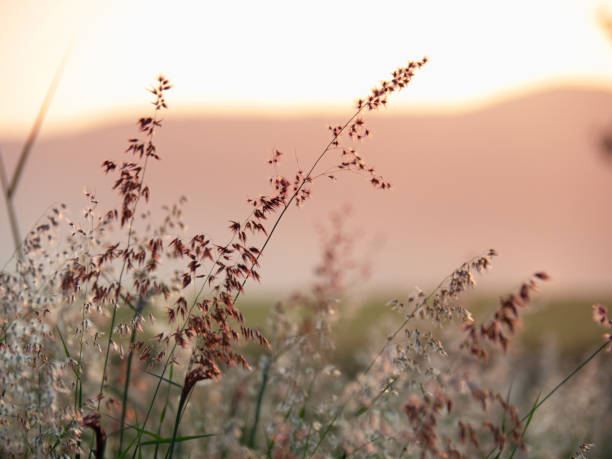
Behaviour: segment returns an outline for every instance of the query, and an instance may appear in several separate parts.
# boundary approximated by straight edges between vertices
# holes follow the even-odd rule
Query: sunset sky
[[[336,1],[332,2],[252,1],[215,2],[105,1],[101,2],[68,1],[3,0],[0,9],[0,56],[3,68],[0,78],[3,94],[0,106],[0,135],[23,135],[31,125],[62,56],[73,42],[65,72],[45,123],[45,132],[76,129],[116,115],[130,116],[147,100],[143,90],[161,71],[175,84],[169,100],[175,110],[265,113],[272,112],[302,113],[326,108],[344,109],[405,61],[426,55],[432,60],[392,106],[403,108],[463,108],[527,89],[571,83],[612,87],[612,46],[600,24],[601,11],[612,11],[612,2],[599,0],[452,1]]]

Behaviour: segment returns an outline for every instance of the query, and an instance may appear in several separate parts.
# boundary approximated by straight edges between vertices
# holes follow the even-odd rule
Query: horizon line
[[[404,116],[408,115],[435,116],[455,116],[478,112],[499,105],[541,94],[563,91],[604,92],[612,93],[612,81],[597,78],[591,79],[571,79],[561,78],[523,85],[489,94],[484,94],[471,100],[453,100],[448,102],[419,100],[391,102],[391,106],[377,112],[375,116]],[[343,101],[324,102],[319,100],[308,103],[301,101],[275,101],[271,102],[255,101],[217,101],[206,105],[175,102],[169,102],[169,110],[175,117],[184,118],[213,117],[224,119],[256,118],[263,119],[289,118],[294,119],[311,119],[326,116],[344,115],[354,109],[354,104],[348,105]],[[143,116],[143,111],[133,104],[104,110],[86,117],[74,115],[58,119],[48,119],[43,126],[44,136],[58,137],[91,131],[101,128],[129,122]],[[5,142],[16,142],[28,135],[31,125],[16,124],[7,126],[0,126],[0,138]]]

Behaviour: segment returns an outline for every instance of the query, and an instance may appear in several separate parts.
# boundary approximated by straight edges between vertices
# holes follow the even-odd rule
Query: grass
[[[525,348],[525,352],[535,353],[547,343],[555,343],[555,347],[564,361],[575,362],[582,356],[601,342],[601,330],[591,318],[591,305],[594,301],[592,297],[581,298],[577,296],[555,296],[538,301],[526,320],[517,339]],[[378,329],[394,319],[396,314],[384,305],[392,298],[402,297],[406,295],[388,292],[388,294],[379,294],[366,298],[357,310],[345,317],[334,329],[337,334],[336,345],[333,361],[347,371],[355,367],[355,356],[361,351],[367,349],[367,340],[372,329]],[[247,295],[241,303],[245,321],[267,334],[268,330],[267,320],[278,297],[273,295],[254,297]],[[480,295],[476,292],[466,300],[466,307],[477,317],[483,317],[497,301],[497,296]],[[263,350],[257,346],[249,346],[248,356],[258,356]],[[605,304],[612,304],[612,298],[603,298],[599,300]]]
[[[86,193],[87,207],[81,219],[70,220],[59,206],[22,239],[12,212],[16,254],[13,266],[0,273],[2,300],[0,451],[6,456],[182,457],[187,456],[224,457],[514,457],[527,454],[564,455],[593,440],[603,454],[611,448],[601,427],[610,420],[607,378],[594,378],[592,371],[607,372],[595,358],[610,344],[600,336],[612,324],[603,305],[592,309],[579,299],[544,300],[536,293],[549,275],[534,272],[513,292],[498,298],[467,296],[479,275],[485,275],[497,254],[493,249],[462,263],[430,291],[366,300],[352,297],[348,285],[362,282],[359,266],[351,257],[356,242],[342,212],[330,217],[312,290],[281,299],[243,297],[249,279],[260,281],[259,266],[290,206],[309,204],[320,180],[337,180],[346,172],[361,174],[374,187],[386,191],[392,185],[365,162],[358,150],[371,133],[363,116],[386,105],[389,96],[405,87],[427,60],[408,63],[357,103],[344,124],[329,127],[330,141],[315,154],[310,167],[283,175],[282,152],[275,150],[269,160],[271,193],[248,200],[246,216],[230,223],[226,241],[211,241],[202,233],[187,235],[181,222],[181,201],[169,210],[166,218],[157,222],[145,209],[154,195],[146,173],[161,158],[154,141],[161,134],[169,81],[161,75],[152,88],[154,112],[138,120],[139,137],[130,138],[124,159],[107,159],[102,165],[121,201],[118,208],[103,209],[93,194]],[[28,141],[11,186],[3,170],[4,195],[11,211],[12,195],[34,140]],[[581,427],[558,419],[575,420],[580,415]],[[563,386],[565,398],[551,397]],[[579,444],[564,432],[581,436]],[[539,429],[556,426],[543,436]]]

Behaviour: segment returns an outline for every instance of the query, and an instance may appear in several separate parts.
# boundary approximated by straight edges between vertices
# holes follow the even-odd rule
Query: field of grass
[[[593,309],[589,296],[551,298],[537,292],[549,278],[545,272],[527,273],[523,283],[495,298],[477,294],[476,280],[493,268],[497,253],[492,249],[463,262],[431,291],[365,298],[352,298],[346,281],[360,272],[351,257],[355,242],[343,226],[342,212],[331,217],[311,290],[277,298],[248,297],[247,279],[257,279],[267,246],[291,205],[309,205],[318,180],[336,180],[343,171],[362,175],[368,184],[384,191],[391,186],[358,153],[360,143],[371,135],[363,116],[387,103],[387,98],[407,85],[428,59],[423,59],[398,69],[357,104],[345,124],[329,127],[330,139],[311,166],[285,178],[277,172],[284,153],[276,150],[268,161],[272,171],[269,193],[248,200],[250,214],[229,223],[227,241],[210,241],[203,233],[187,234],[182,223],[181,202],[165,209],[166,217],[156,222],[147,208],[151,194],[146,172],[161,157],[153,140],[162,127],[169,81],[160,75],[152,89],[154,113],[138,120],[139,135],[129,140],[125,156],[102,163],[121,204],[109,210],[89,192],[83,216],[73,222],[58,205],[23,238],[19,235],[12,197],[21,169],[8,181],[3,169],[3,184],[16,246],[15,257],[0,272],[0,454],[4,457],[264,457],[268,458],[427,457],[582,457],[591,449],[603,458],[612,454],[607,426],[612,425],[609,354],[603,353],[611,338],[601,336],[612,324],[604,305]],[[333,165],[320,168],[322,159],[335,157]]]
[[[516,339],[522,346],[526,352],[537,352],[549,343],[553,343],[562,359],[573,364],[601,342],[602,329],[592,320],[592,305],[598,302],[605,304],[612,304],[612,297],[596,298],[589,296],[582,298],[576,295],[560,296],[556,295],[551,298],[540,298],[534,301],[533,309],[526,316]],[[386,305],[391,298],[401,298],[408,295],[391,292],[387,295],[379,294],[365,300],[357,309],[346,316],[339,317],[335,326],[337,356],[337,364],[347,368],[351,366],[352,359],[358,351],[365,349],[371,336],[371,329],[390,329],[390,323],[397,315]],[[265,335],[268,330],[267,320],[274,304],[282,299],[282,295],[252,298],[248,295],[243,299],[242,308],[246,322],[263,330]],[[491,314],[498,300],[497,296],[479,296],[475,294],[466,298],[465,306],[477,318]]]

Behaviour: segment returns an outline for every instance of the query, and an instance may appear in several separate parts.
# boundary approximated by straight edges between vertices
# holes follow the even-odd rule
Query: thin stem
[[[172,439],[168,452],[166,456],[167,458],[172,459],[173,455],[174,448],[175,442],[177,435],[181,417],[185,404],[187,398],[185,392],[183,391],[180,398],[179,404],[177,410],[177,414],[174,425]]]
[[[262,376],[262,381],[260,389],[258,394],[255,413],[254,421],[253,426],[251,430],[248,444],[249,448],[254,449],[255,443],[256,433],[259,421],[263,397],[267,384],[269,374],[270,364],[270,360],[264,357],[265,359],[263,367]]]
[[[89,282],[86,287],[85,292],[83,299],[82,313],[81,330],[79,340],[79,350],[78,365],[79,377],[77,382],[78,384],[78,391],[75,395],[75,408],[82,409],[82,381],[80,377],[82,369],[82,360],[84,343],[85,323],[86,318],[85,313],[85,307],[86,307],[89,289]],[[90,220],[90,234],[93,234],[94,230],[94,218],[92,213]],[[88,253],[91,249],[91,242],[88,242]],[[77,398],[78,400],[78,406],[77,403]],[[77,391],[77,388],[74,389]]]
[[[122,403],[122,408],[120,426],[119,452],[123,451],[122,450],[124,434],[125,419],[127,411],[127,402],[128,398],[129,382],[131,374],[131,370],[133,354],[133,350],[130,350],[127,363],[126,375],[123,394]],[[135,337],[135,331],[132,332],[131,342],[132,344]]]
[[[157,435],[161,436],[162,425],[165,418],[165,414],[167,410],[169,404],[170,386],[168,383],[167,387],[165,404],[160,416],[160,422],[158,428]],[[169,380],[172,381],[173,375],[173,368],[174,367],[170,366],[169,375]],[[155,449],[154,458],[157,459],[159,448],[159,444],[157,444]]]
[[[127,405],[129,386],[131,375],[132,362],[134,353],[132,346],[136,339],[137,327],[133,325],[130,341],[130,349],[127,364],[125,380],[122,403],[121,421],[120,428],[119,453],[121,453],[123,445],[124,431],[125,419],[127,411]],[[138,320],[138,317],[146,305],[146,299],[139,295],[136,311],[135,310],[133,320]]]
[[[15,248],[19,261],[23,261],[23,255],[21,247],[21,240],[15,208],[8,186],[8,181],[5,167],[2,155],[0,150],[0,178],[2,186],[2,191],[5,198],[11,231],[13,237]]]
[[[12,198],[14,194],[26,162],[30,154],[33,145],[41,129],[43,122],[51,103],[52,99],[55,94],[64,71],[71,51],[71,46],[69,46],[60,62],[52,81],[46,93],[43,101],[31,130],[27,138],[21,153],[12,179],[10,185],[7,189],[7,197]]]
[[[39,133],[43,122],[65,68],[71,49],[71,44],[66,51],[57,69],[43,101],[31,130],[20,155],[17,166],[10,184],[9,184],[4,163],[0,153],[0,179],[2,182],[2,190],[5,197],[9,216],[9,220],[17,254],[19,261],[23,261],[23,254],[21,248],[21,239],[13,200],[13,196],[27,160],[35,140]]]

